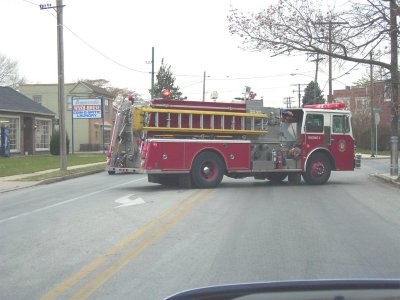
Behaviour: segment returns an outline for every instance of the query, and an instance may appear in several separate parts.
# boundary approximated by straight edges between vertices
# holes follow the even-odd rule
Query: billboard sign
[[[76,119],[81,119],[102,118],[102,99],[100,98],[91,98],[87,99],[81,98],[74,98],[72,107],[73,109],[73,118]]]

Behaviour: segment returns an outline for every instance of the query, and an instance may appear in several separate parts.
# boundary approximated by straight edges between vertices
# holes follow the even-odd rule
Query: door
[[[351,127],[350,122],[350,115],[337,113],[338,114],[331,114],[331,121],[332,125],[331,132],[331,141],[330,150],[336,162],[336,170],[354,170],[354,139],[352,135]]]
[[[24,117],[23,120],[23,136],[24,134],[23,141],[24,141],[23,146],[23,154],[33,154],[34,144],[34,134],[35,132],[33,126],[33,118],[31,117]]]
[[[182,171],[184,164],[185,153],[184,149],[185,149],[183,141],[177,141],[175,142],[166,142],[158,143],[161,147],[162,150],[160,159],[161,163],[161,169],[164,171]]]
[[[310,112],[305,116],[304,131],[305,135],[304,136],[303,145],[306,150],[306,154],[313,149],[324,146],[324,127],[329,125],[329,119],[323,113],[315,112]]]

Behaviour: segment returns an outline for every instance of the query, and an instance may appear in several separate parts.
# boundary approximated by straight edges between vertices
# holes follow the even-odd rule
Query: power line
[[[151,72],[136,69],[128,66],[120,62],[105,54],[101,51],[82,38],[64,23],[63,26],[65,28],[74,36],[88,47],[106,59],[119,66],[128,70],[144,74],[148,74]],[[207,78],[207,80],[214,81],[223,81],[240,80],[263,79],[267,78],[287,76],[289,74],[276,74],[274,75],[253,76],[247,77],[231,77],[229,76],[217,78]],[[187,74],[174,74],[174,76],[179,77],[184,77],[203,78],[203,75]],[[28,0],[20,0],[33,5],[39,6],[39,4],[32,2]],[[56,17],[51,11],[47,10],[48,13],[54,17]]]
[[[135,72],[148,74],[151,72],[146,71],[138,70],[125,65],[108,56],[90,44],[82,38],[79,36],[64,24],[64,27],[70,32],[77,38],[86,45],[94,51],[96,52],[108,60],[121,67]]]
[[[128,70],[144,74],[148,74],[151,72],[136,69],[128,66],[118,61],[107,55],[98,49],[82,38],[64,23],[63,26],[66,29],[74,36],[88,47],[100,55],[104,58],[117,65]],[[266,78],[281,77],[289,75],[285,73],[286,74],[282,74],[266,75],[260,76],[238,77],[231,77],[229,76],[217,78],[207,78],[207,80],[214,81],[224,81],[241,80],[264,79]],[[186,74],[174,74],[174,76],[179,77],[185,77],[202,78],[204,75]],[[36,6],[40,5],[28,0],[20,0],[22,1]],[[56,17],[50,10],[45,10],[54,17]],[[190,86],[193,84],[189,85]]]
[[[185,88],[198,84],[203,82],[203,80],[199,81],[193,82],[185,86],[181,87],[182,89]]]
[[[150,72],[140,70],[133,68],[130,67],[122,63],[121,63],[107,55],[93,46],[88,42],[82,38],[71,29],[67,26],[64,24],[61,25],[66,29],[78,39],[87,46],[94,51],[106,59],[117,65],[121,67],[129,70],[132,71],[145,74],[149,74]],[[28,0],[20,0],[25,2],[39,7],[40,5],[36,3],[32,2]],[[46,11],[55,18],[57,17],[51,12],[52,11],[46,10]]]
[[[32,2],[28,0],[21,0],[21,1],[37,6],[39,6],[39,4]]]
[[[257,79],[262,79],[274,77],[280,77],[289,75],[291,74],[284,73],[286,74],[281,74],[267,75],[261,76],[243,77],[232,77],[228,76],[225,78],[211,78],[207,80],[223,81],[226,80],[226,81],[233,80],[240,80]]]

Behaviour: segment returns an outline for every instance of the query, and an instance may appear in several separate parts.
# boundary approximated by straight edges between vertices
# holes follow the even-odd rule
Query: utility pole
[[[152,56],[151,61],[145,61],[146,64],[150,64],[152,65],[151,70],[151,83],[150,92],[150,96],[153,100],[154,96],[154,65],[154,47],[152,47]]]
[[[297,86],[298,88],[297,93],[298,91],[298,107],[301,108],[301,92],[304,90],[301,90],[301,86],[305,86],[308,84],[302,84],[298,83],[300,84],[295,84],[291,86]],[[297,91],[295,90],[293,90],[293,93]]]
[[[370,62],[371,60],[370,69],[370,80],[371,84],[370,91],[370,105],[371,125],[371,131],[370,129],[371,135],[371,157],[375,157],[374,151],[375,147],[374,148],[375,134],[374,132],[375,128],[375,124],[374,109],[373,104],[374,92],[373,83],[374,85],[373,78],[373,66],[372,61],[373,57],[373,53],[371,50],[370,55]]]
[[[318,79],[318,75],[319,61],[323,60],[323,58],[319,58],[319,53],[317,53],[317,57],[315,60],[311,60],[316,62],[315,78],[314,83],[315,83],[314,88],[314,103],[316,103],[317,97],[317,91],[318,83],[317,85]]]
[[[331,96],[332,98],[332,54],[331,56],[332,50],[332,23],[330,20],[329,25],[329,31],[328,35],[329,43],[329,80],[329,88],[328,103],[331,103],[332,101]]]
[[[67,153],[66,148],[66,140],[65,117],[65,107],[64,84],[64,56],[63,33],[63,0],[57,0],[56,4],[57,8],[57,25],[58,63],[58,93],[60,132],[60,167],[61,171],[67,171],[67,161],[66,157]]]
[[[294,97],[285,97],[284,100],[284,105],[285,103],[287,108],[291,108],[291,104],[292,100],[290,100]]]
[[[57,16],[57,42],[58,64],[58,95],[59,117],[60,146],[60,171],[67,171],[67,159],[66,140],[65,117],[65,106],[64,83],[64,57],[63,34],[63,9],[64,5],[62,0],[56,0],[56,6],[52,6],[51,4],[43,4],[39,5],[41,10],[46,9],[55,9]]]
[[[152,66],[151,79],[151,90],[153,94],[154,82],[154,47],[152,47],[152,58],[151,62]],[[151,95],[152,99],[154,95]]]
[[[398,95],[399,78],[398,65],[398,49],[397,47],[398,43],[397,34],[398,36],[397,17],[397,13],[399,8],[396,0],[390,0],[390,28],[391,50],[391,85],[392,89],[391,110],[392,116],[391,127],[390,148],[391,152],[390,173],[391,176],[398,176],[398,112],[399,108]]]
[[[333,25],[340,25],[347,24],[347,22],[337,22],[330,21],[326,22],[317,22],[314,24],[327,25],[328,25],[328,42],[329,62],[329,88],[328,103],[331,103],[332,101],[332,54],[331,56],[332,50],[332,33]]]
[[[206,75],[206,71],[204,71],[203,80],[203,87],[202,100],[204,103],[205,99],[205,87]]]

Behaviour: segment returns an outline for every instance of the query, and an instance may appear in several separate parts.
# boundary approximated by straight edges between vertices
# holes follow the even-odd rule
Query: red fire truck
[[[329,178],[332,171],[349,171],[355,169],[355,145],[351,125],[351,114],[339,103],[306,106],[302,108],[289,108],[283,109],[263,107],[262,100],[248,100],[241,103],[186,101],[180,101],[162,98],[140,103],[127,102],[120,107],[116,116],[111,142],[107,156],[107,170],[109,174],[124,173],[146,173],[150,182],[164,184],[178,184],[185,187],[210,188],[218,186],[224,176],[238,179],[247,177],[278,182],[288,179],[291,183],[301,183],[301,176],[308,184],[324,184]]]

